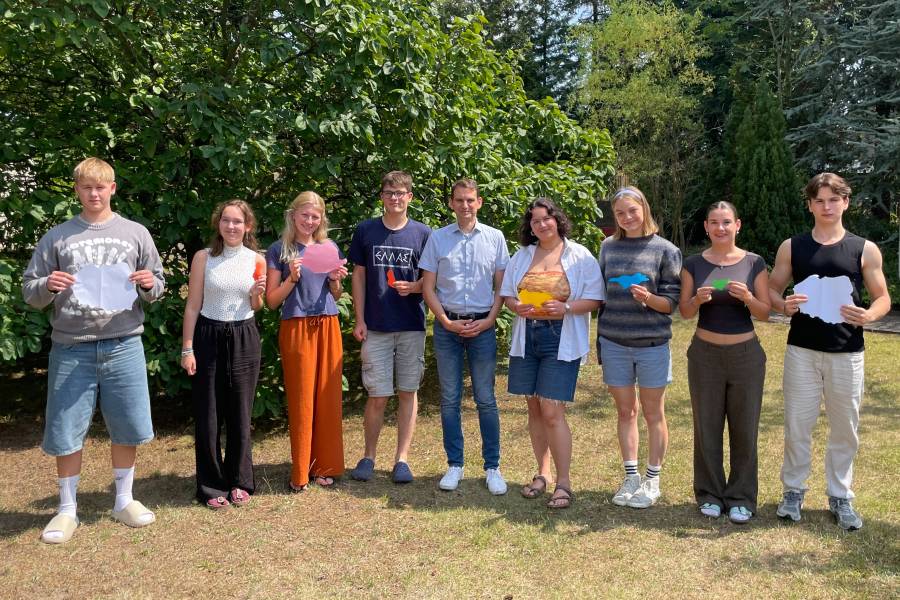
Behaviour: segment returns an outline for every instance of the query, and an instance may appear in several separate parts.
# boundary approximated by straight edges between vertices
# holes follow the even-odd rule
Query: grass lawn
[[[465,403],[467,477],[456,492],[441,492],[436,485],[445,468],[435,385],[428,385],[423,394],[411,463],[417,482],[400,488],[388,481],[396,429],[390,420],[382,435],[376,479],[366,484],[343,480],[333,489],[314,488],[301,494],[287,493],[289,442],[284,430],[257,434],[254,452],[259,490],[249,507],[216,513],[192,503],[194,463],[191,422],[166,430],[140,451],[135,496],[157,512],[157,524],[133,531],[111,520],[112,497],[108,445],[102,426],[95,426],[87,443],[78,500],[82,524],[70,544],[49,547],[37,540],[57,504],[54,463],[40,452],[40,417],[0,418],[0,595],[9,598],[304,597],[497,598],[570,597],[723,598],[884,598],[900,596],[900,379],[897,375],[900,335],[867,334],[866,394],[860,424],[861,446],[855,470],[856,505],[866,521],[862,531],[847,534],[835,527],[824,495],[823,458],[827,429],[823,415],[816,430],[813,469],[802,523],[785,524],[775,517],[783,443],[781,373],[787,327],[773,323],[757,326],[769,359],[760,436],[760,511],[750,524],[741,526],[699,516],[692,495],[692,430],[685,353],[694,323],[675,323],[675,380],[668,393],[669,451],[662,474],[663,496],[659,505],[643,511],[613,506],[609,501],[622,476],[615,434],[615,413],[594,358],[582,371],[576,401],[568,414],[574,437],[573,485],[578,498],[570,510],[549,512],[541,500],[525,500],[517,490],[534,472],[523,400],[507,396],[504,375],[497,382],[502,428],[503,471],[510,484],[510,494],[493,498],[484,487],[476,413],[470,398]],[[362,453],[362,418],[357,409],[345,417],[346,464],[351,468]],[[2,404],[13,401],[7,384]],[[647,451],[641,448],[642,471]]]

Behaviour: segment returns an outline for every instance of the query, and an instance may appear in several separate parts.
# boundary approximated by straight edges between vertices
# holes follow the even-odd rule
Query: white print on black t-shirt
[[[373,247],[373,266],[393,268],[395,267],[402,268],[412,268],[413,249],[405,247],[387,246],[377,245]]]

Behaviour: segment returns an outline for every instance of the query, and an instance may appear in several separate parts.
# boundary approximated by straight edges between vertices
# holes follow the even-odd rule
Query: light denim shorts
[[[148,442],[154,437],[151,416],[145,357],[141,337],[134,336],[71,344],[53,343],[49,357],[46,420],[42,449],[51,456],[65,456],[81,450],[99,398],[100,407],[112,444],[134,446]]]
[[[362,383],[371,397],[386,397],[395,394],[394,382],[396,373],[396,389],[405,392],[416,392],[420,386],[424,370],[425,331],[377,332],[369,330],[361,348],[362,372]]]
[[[639,387],[652,388],[664,387],[672,381],[672,367],[669,341],[657,346],[647,347],[631,347],[618,344],[600,335],[598,339],[598,353],[601,357],[603,380],[607,385],[616,387],[633,386],[636,382]]]
[[[541,398],[565,402],[573,402],[575,394],[581,359],[566,361],[557,359],[563,320],[538,320],[526,319],[525,348],[523,357],[510,356],[508,376],[508,393],[518,395],[537,396]]]

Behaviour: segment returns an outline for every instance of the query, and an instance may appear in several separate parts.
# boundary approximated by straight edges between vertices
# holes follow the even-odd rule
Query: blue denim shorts
[[[424,370],[425,331],[377,332],[369,330],[361,347],[362,381],[370,397],[386,397],[394,394],[395,375],[397,390],[405,392],[416,392],[420,386]]]
[[[146,365],[141,336],[133,336],[72,344],[53,343],[49,357],[46,420],[42,449],[51,456],[65,456],[81,450],[93,416],[98,399],[111,442],[118,445],[135,446],[148,442],[154,437],[151,417]]]
[[[633,386],[636,382],[640,387],[651,388],[657,388],[664,387],[672,381],[672,368],[669,341],[657,346],[647,347],[629,347],[618,344],[601,336],[598,339],[598,354],[601,358],[603,377],[604,383],[610,386],[617,387]]]
[[[508,393],[517,395],[536,396],[547,399],[568,402],[573,402],[581,360],[564,361],[557,358],[562,327],[562,320],[538,320],[526,319],[525,348],[523,357],[510,356],[508,379]]]

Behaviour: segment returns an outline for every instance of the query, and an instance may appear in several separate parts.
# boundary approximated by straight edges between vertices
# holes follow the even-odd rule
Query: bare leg
[[[364,441],[365,447],[364,456],[374,461],[376,456],[378,441],[383,424],[385,407],[387,401],[387,397],[370,397],[367,400],[364,412]]]
[[[650,388],[640,387],[640,402],[644,418],[647,424],[648,432],[648,465],[661,466],[666,453],[668,442],[668,430],[664,412],[665,398],[665,387],[657,388]]]
[[[83,453],[81,449],[71,454],[63,456],[57,456],[56,461],[57,473],[59,478],[71,477],[80,474],[82,466],[82,459]]]
[[[572,435],[565,416],[565,403],[544,399],[540,403],[542,422],[547,435],[549,446],[557,472],[557,485],[567,488],[571,488],[570,473],[570,468],[572,452]]]
[[[398,432],[397,447],[395,457],[395,462],[406,462],[411,445],[415,429],[417,410],[417,392],[398,391],[398,398],[399,402],[397,419],[398,423]]]
[[[537,463],[538,474],[542,475],[548,482],[552,481],[551,476],[551,459],[550,446],[544,423],[542,418],[541,403],[539,398],[530,396],[526,398],[528,410],[528,427],[531,441],[534,453]]]
[[[638,403],[634,386],[609,386],[608,388],[614,399],[616,406],[618,418],[617,423],[617,434],[623,460],[637,460],[639,438],[637,422],[638,408]]]
[[[113,444],[111,444],[111,458],[113,468],[130,468],[134,466],[136,458],[136,447]]]

